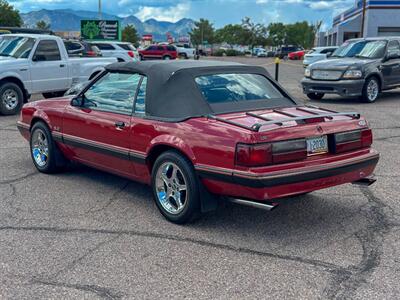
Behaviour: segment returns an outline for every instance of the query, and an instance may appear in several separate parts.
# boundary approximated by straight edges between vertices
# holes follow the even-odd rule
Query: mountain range
[[[90,11],[82,11],[67,9],[48,10],[43,9],[21,14],[25,27],[31,28],[35,28],[37,22],[42,20],[51,25],[51,30],[56,32],[59,31],[80,31],[80,21],[84,19],[98,19],[98,13]],[[140,35],[147,34],[153,34],[153,37],[158,40],[165,40],[167,32],[168,33],[175,37],[184,36],[190,32],[194,26],[194,22],[192,19],[184,18],[175,23],[150,19],[143,22],[136,17],[132,15],[125,17],[120,17],[112,14],[102,13],[102,19],[109,20],[119,20],[122,27],[129,25],[133,25]]]

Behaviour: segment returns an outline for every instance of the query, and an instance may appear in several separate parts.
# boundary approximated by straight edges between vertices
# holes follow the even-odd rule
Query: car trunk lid
[[[221,115],[213,118],[218,121],[251,131],[251,138],[253,143],[287,139],[293,139],[324,135],[344,131],[348,131],[362,128],[367,126],[366,122],[357,112],[347,112],[341,113],[334,111],[311,106],[300,106],[296,107],[279,108]]]

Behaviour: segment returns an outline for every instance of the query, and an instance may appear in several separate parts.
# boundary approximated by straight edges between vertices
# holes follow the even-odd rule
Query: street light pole
[[[365,22],[366,6],[366,0],[363,0],[362,16],[361,32],[361,36],[359,37],[363,38],[364,36],[364,30]]]
[[[102,18],[102,9],[101,0],[98,0],[98,16],[101,21]]]

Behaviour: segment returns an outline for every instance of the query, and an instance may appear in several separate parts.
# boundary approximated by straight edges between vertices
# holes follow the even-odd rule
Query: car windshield
[[[206,75],[195,78],[195,80],[201,91],[204,97],[209,104],[225,103],[230,102],[239,102],[255,100],[283,99],[284,97],[276,87],[264,76],[257,74],[214,74],[212,75]]]
[[[351,57],[368,58],[372,59],[377,58],[381,58],[384,56],[387,42],[382,40],[383,41],[360,41],[346,42],[333,53],[332,57]]]
[[[12,57],[17,58],[28,58],[31,51],[35,43],[35,39],[26,37],[6,36],[2,36],[0,39],[0,56]]]

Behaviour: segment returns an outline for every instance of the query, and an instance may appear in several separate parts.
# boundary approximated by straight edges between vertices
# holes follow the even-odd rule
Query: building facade
[[[363,37],[392,36],[400,36],[400,0],[366,0],[365,5],[364,32]],[[318,46],[338,46],[348,39],[361,37],[361,33],[363,10],[363,0],[356,0],[355,5],[334,18],[332,28],[325,32],[321,32],[317,37],[317,42]]]

